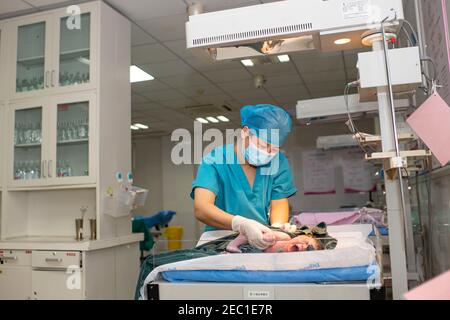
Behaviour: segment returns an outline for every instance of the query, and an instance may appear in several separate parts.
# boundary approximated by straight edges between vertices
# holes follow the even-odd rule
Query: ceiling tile
[[[132,24],[131,37],[131,45],[134,46],[142,45],[147,44],[151,44],[156,42],[156,40],[154,39],[138,26],[134,24]]]
[[[38,7],[48,6],[63,3],[68,1],[66,0],[26,0],[26,2],[33,6]],[[17,2],[19,1],[15,0],[13,1],[17,1]],[[6,0],[1,0],[4,1]]]
[[[229,9],[240,7],[260,4],[260,2],[256,0],[187,0],[187,3],[191,4],[194,3],[202,3],[204,7],[204,11],[207,12]]]
[[[242,67],[241,63],[237,61],[225,61],[215,62],[194,56],[193,57],[185,59],[187,63],[197,70],[202,71],[211,71],[231,69],[237,69]]]
[[[252,99],[255,98],[267,98],[268,96],[268,94],[266,90],[262,89],[252,89],[254,90],[250,90],[239,92],[237,92],[231,93],[232,96],[238,100],[240,100],[248,98]]]
[[[199,86],[184,88],[180,88],[179,91],[180,91],[188,97],[193,98],[201,98],[201,97],[214,95],[222,93],[220,89],[215,86],[211,85],[206,85],[208,86]]]
[[[163,107],[159,104],[154,102],[146,102],[142,103],[136,103],[132,105],[132,110],[135,111],[144,112],[160,108]]]
[[[227,101],[230,100],[230,96],[229,96],[225,94],[218,94],[216,95],[208,96],[196,97],[195,100],[196,100],[198,104],[205,104],[221,105],[226,104],[228,105]]]
[[[122,11],[131,18],[136,21],[145,20],[177,14],[181,14],[186,13],[186,6],[182,0],[113,0],[108,0],[108,2],[117,8]]]
[[[255,89],[254,83],[252,79],[247,79],[249,80],[232,81],[234,82],[218,83],[218,84],[222,89],[228,93],[235,92],[246,91]]]
[[[293,75],[273,76],[269,76],[267,79],[266,85],[264,85],[268,88],[274,88],[284,86],[298,85],[302,85],[304,83],[303,82],[300,77],[296,74],[297,75]]]
[[[260,74],[267,76],[274,76],[293,75],[297,74],[297,71],[295,67],[292,62],[288,63],[281,63],[262,65],[257,65],[253,67],[249,67],[248,69],[253,75]]]
[[[168,41],[164,42],[164,45],[181,57],[185,59],[190,59],[195,58],[195,57],[191,51],[187,49],[186,45],[186,41],[187,40],[184,39],[180,40]]]
[[[168,50],[159,44],[151,44],[149,45],[145,45],[132,47],[131,51],[132,63],[135,64],[148,64],[165,62],[173,60],[177,60],[177,57]]]
[[[311,73],[323,71],[340,70],[344,69],[344,65],[342,56],[340,55],[336,55],[328,57],[319,57],[310,59],[294,60],[294,62],[297,66],[301,74],[306,73]]]
[[[186,75],[195,73],[195,70],[191,68],[191,67],[181,60],[172,60],[174,61],[163,62],[154,64],[140,65],[141,68],[149,73],[153,76],[157,78],[162,78],[166,77],[182,75]]]
[[[132,93],[131,98],[131,102],[132,104],[137,103],[147,102],[148,100],[148,99],[140,95],[141,94]]]
[[[345,82],[345,70],[341,70],[327,71],[311,73],[303,73],[302,76],[307,84],[308,85],[312,83],[324,82],[324,81],[328,82],[332,82],[339,81]]]
[[[26,3],[19,0],[1,0],[0,3],[0,15],[4,15],[18,11],[30,9],[33,9],[33,7]]]
[[[174,99],[163,101],[161,103],[163,106],[175,109],[185,108],[187,106],[192,106],[197,104],[198,103],[194,100],[189,98],[183,98],[181,99]]]
[[[330,92],[328,91],[336,92],[340,92],[340,95],[343,95],[344,91],[344,86],[346,85],[340,82],[324,82],[322,83],[312,84],[308,85],[308,89],[310,90],[311,94],[316,95],[321,93],[322,92]]]
[[[270,93],[273,96],[277,98],[278,97],[284,97],[297,98],[297,99],[306,94],[307,94],[307,90],[304,86],[300,86],[296,85],[294,86],[286,86],[282,87],[270,88],[267,89]]]
[[[175,90],[162,90],[164,91],[146,92],[140,93],[144,96],[152,101],[154,101],[158,102],[176,99],[183,99],[184,97],[183,95],[179,93]]]
[[[194,86],[198,86],[207,85],[211,84],[210,81],[200,74],[188,74],[186,75],[176,76],[161,78],[160,80],[170,86],[176,88],[188,88]]]
[[[240,80],[251,79],[252,75],[245,70],[245,68],[241,67],[243,68],[222,70],[206,71],[202,73],[211,80],[217,83],[224,82],[230,82]]]
[[[165,84],[162,83],[156,79],[156,80],[142,82],[134,83],[132,85],[132,91],[137,93],[148,92],[161,91],[170,89],[170,87]]]
[[[187,14],[183,14],[179,15],[173,15],[165,17],[152,19],[138,22],[139,25],[155,38],[162,41],[182,40],[186,38],[186,31],[185,26],[187,19]]]

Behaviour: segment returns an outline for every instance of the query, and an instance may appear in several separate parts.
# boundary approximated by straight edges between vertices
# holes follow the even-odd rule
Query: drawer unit
[[[29,250],[12,250],[0,249],[0,300],[29,300],[31,297],[31,260],[32,252]]]
[[[53,270],[58,269],[65,270],[72,267],[76,266],[81,267],[81,252],[63,251],[32,251],[32,265],[33,269],[49,269]]]
[[[31,261],[32,251],[30,250],[7,250],[1,249],[0,252],[0,266],[31,266]]]

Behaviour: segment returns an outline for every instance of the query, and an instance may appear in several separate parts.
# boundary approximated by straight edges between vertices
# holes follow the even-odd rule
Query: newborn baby
[[[289,235],[283,232],[277,231],[272,231],[271,233],[267,233],[263,236],[265,241],[274,244],[263,252],[268,253],[295,252],[301,251],[314,250],[321,250],[322,246],[318,240],[312,237],[304,235],[301,235],[291,239]],[[240,246],[248,243],[247,239],[244,235],[240,234],[237,238],[231,241],[227,246],[226,251],[233,253],[242,253],[239,248]]]

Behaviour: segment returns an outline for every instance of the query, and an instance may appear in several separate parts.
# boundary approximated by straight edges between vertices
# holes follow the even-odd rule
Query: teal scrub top
[[[191,198],[194,199],[194,190],[199,187],[210,190],[216,195],[215,205],[219,208],[228,213],[234,215],[238,215],[255,220],[265,225],[269,225],[269,210],[271,201],[288,198],[294,195],[297,191],[293,181],[293,176],[288,161],[283,153],[279,153],[279,166],[273,166],[269,165],[257,168],[253,188],[251,188],[247,178],[241,166],[238,161],[233,144],[228,144],[214,149],[211,153],[204,157],[198,170],[197,177],[192,184]],[[205,230],[210,231],[216,229],[210,226],[206,226]],[[267,168],[273,168],[268,171]]]

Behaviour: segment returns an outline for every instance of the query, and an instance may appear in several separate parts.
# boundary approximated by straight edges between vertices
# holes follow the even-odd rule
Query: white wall
[[[134,214],[145,215],[149,215],[159,211],[163,210],[162,186],[163,184],[162,177],[161,138],[146,138],[144,139],[134,139],[133,144],[133,170],[135,177],[135,185],[149,190],[149,195],[145,207],[139,210],[135,210]]]

